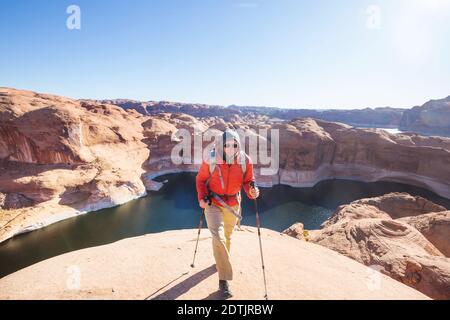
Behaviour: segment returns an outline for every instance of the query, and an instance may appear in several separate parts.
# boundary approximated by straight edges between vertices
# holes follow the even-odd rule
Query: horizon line
[[[426,101],[421,104],[417,104],[412,106],[396,107],[391,106],[363,107],[341,107],[343,108],[335,107],[293,107],[287,106],[283,107],[277,106],[257,105],[229,104],[230,105],[222,104],[215,104],[200,102],[193,102],[179,101],[164,99],[142,99],[144,100],[133,98],[89,98],[83,97],[81,98],[55,92],[47,92],[30,89],[21,89],[13,87],[4,86],[0,86],[0,88],[17,90],[20,91],[27,91],[41,94],[45,94],[63,97],[79,101],[84,100],[105,101],[126,100],[139,103],[146,103],[153,102],[160,103],[164,102],[181,104],[202,105],[206,106],[227,108],[232,107],[242,107],[275,109],[288,110],[318,110],[322,111],[333,110],[348,110],[381,109],[385,108],[396,109],[409,109],[422,106],[428,102],[446,99],[450,98],[450,95],[442,98],[433,98]]]

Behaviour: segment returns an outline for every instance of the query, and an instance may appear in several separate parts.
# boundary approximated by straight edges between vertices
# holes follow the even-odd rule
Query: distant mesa
[[[422,106],[418,106],[404,112],[400,124],[400,129],[404,131],[411,131],[428,135],[433,135],[450,136],[450,96],[446,98],[438,100],[432,100],[426,103]]]
[[[118,99],[114,100],[101,100],[97,102],[117,105],[125,109],[133,109],[142,114],[147,115],[167,112],[170,113],[183,113],[198,117],[221,117],[228,121],[234,114],[245,118],[249,117],[266,116],[273,119],[290,120],[308,117],[323,120],[340,122],[355,126],[370,127],[378,127],[397,128],[400,123],[404,109],[387,107],[377,108],[369,108],[350,110],[337,110],[329,109],[325,110],[303,109],[291,109],[271,107],[253,106],[243,106],[231,105],[227,107],[215,105],[185,103],[161,101],[159,102],[154,101],[142,102],[124,99]]]

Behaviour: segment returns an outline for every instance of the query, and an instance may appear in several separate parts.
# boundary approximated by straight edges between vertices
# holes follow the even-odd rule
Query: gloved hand
[[[199,206],[203,209],[205,209],[208,204],[207,203],[205,200],[201,199],[199,202]]]
[[[256,187],[251,186],[253,187],[250,187],[249,191],[250,197],[251,199],[255,199],[259,197],[259,188],[255,186]]]

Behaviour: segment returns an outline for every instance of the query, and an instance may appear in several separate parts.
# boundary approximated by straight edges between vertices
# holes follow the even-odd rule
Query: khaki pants
[[[219,277],[219,280],[232,280],[233,276],[233,272],[230,257],[231,235],[237,222],[238,218],[225,208],[217,206],[214,203],[209,206],[206,206],[205,211],[205,215],[208,227],[212,235],[212,240],[213,252]],[[239,212],[239,205],[231,207],[237,212]]]

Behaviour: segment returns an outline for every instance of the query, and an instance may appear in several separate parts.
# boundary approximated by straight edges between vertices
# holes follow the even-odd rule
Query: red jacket
[[[216,167],[220,166],[221,171],[224,183],[224,188],[222,189],[218,168],[215,168],[211,176],[208,187],[213,192],[219,194],[224,194],[229,195],[238,193],[243,186],[245,192],[249,198],[250,181],[254,181],[253,166],[251,159],[247,154],[246,156],[246,171],[244,177],[241,164],[236,162],[236,159],[233,164],[221,163],[217,160]],[[196,187],[199,201],[205,197],[208,193],[207,191],[206,182],[210,178],[209,163],[203,161],[199,171],[196,177]],[[230,207],[238,204],[236,197],[221,197]],[[217,205],[221,206],[219,202],[212,198],[212,202]]]

